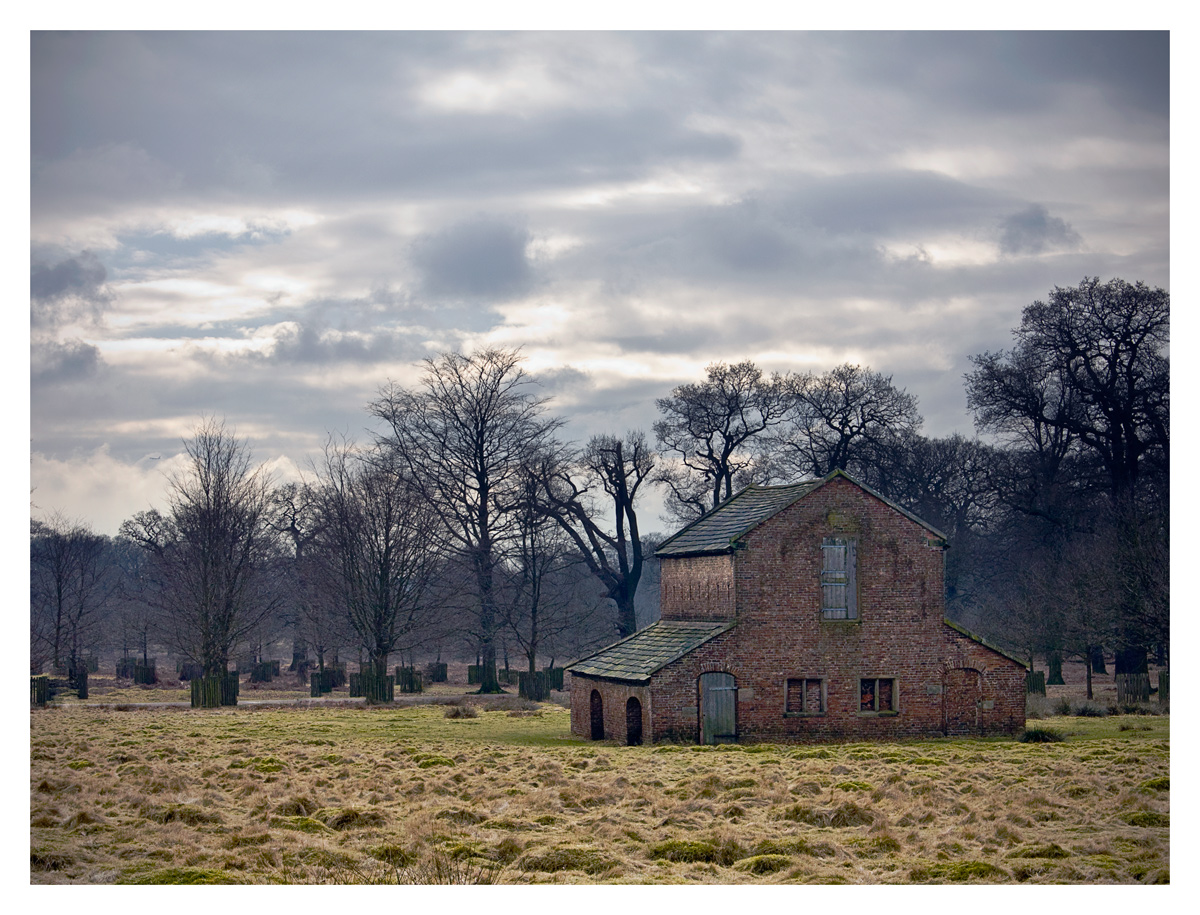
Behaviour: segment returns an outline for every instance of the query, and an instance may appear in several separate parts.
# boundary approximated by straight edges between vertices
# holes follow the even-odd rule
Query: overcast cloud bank
[[[299,472],[331,430],[363,435],[366,404],[388,379],[411,383],[422,356],[485,345],[520,346],[574,437],[653,424],[655,398],[701,376],[707,362],[752,359],[766,370],[822,370],[847,361],[872,366],[918,397],[926,434],[972,433],[961,381],[970,354],[1007,347],[1025,304],[1090,275],[1169,287],[1169,61],[1167,33],[771,33],[33,33],[31,47],[31,438],[35,512],[83,516],[105,533],[161,495],[162,473],[201,414],[222,416],[285,476]]]

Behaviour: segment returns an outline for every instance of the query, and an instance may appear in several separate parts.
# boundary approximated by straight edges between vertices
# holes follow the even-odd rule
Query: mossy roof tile
[[[785,486],[770,486],[750,485],[733,496],[662,543],[655,552],[655,556],[664,557],[728,553],[736,549],[737,543],[755,528],[810,493],[836,478],[842,477],[928,530],[938,540],[945,543],[945,535],[906,509],[857,480],[842,470],[835,470],[823,478]]]
[[[735,542],[751,530],[818,486],[822,480],[784,486],[749,486],[701,518],[686,527],[660,546],[655,555],[664,556],[727,552],[734,547]]]
[[[567,670],[577,674],[646,683],[652,674],[735,625],[732,621],[706,622],[660,621],[635,634],[569,666]]]

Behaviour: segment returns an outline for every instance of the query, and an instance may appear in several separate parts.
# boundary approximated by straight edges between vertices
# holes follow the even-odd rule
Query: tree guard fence
[[[1148,702],[1150,697],[1150,679],[1148,673],[1116,674],[1117,700],[1119,705],[1124,705]]]
[[[191,691],[191,708],[214,708],[226,706],[236,706],[239,692],[239,680],[237,672],[225,672],[195,678],[190,681]]]

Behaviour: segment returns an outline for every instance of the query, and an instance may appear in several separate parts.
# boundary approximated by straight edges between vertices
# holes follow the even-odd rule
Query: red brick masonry
[[[626,703],[631,696],[640,702],[645,740],[699,740],[698,678],[707,671],[732,673],[737,685],[737,729],[739,742],[843,738],[882,738],[1014,734],[1024,726],[1025,667],[1020,663],[944,622],[943,543],[933,531],[841,474],[837,474],[748,533],[733,552],[718,555],[662,557],[662,616],[664,620],[736,619],[738,625],[654,673],[648,685],[571,675],[572,731],[585,737],[591,733],[591,692],[597,690],[603,703],[604,737],[626,741]],[[822,541],[830,536],[857,540],[858,620],[829,622],[821,618]],[[787,714],[787,681],[822,681],[809,686],[809,712]],[[864,680],[884,698],[889,690],[891,710],[862,711]],[[824,709],[815,699],[824,694]]]

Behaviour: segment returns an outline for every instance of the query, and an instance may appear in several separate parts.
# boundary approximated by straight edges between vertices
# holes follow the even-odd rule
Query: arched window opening
[[[630,697],[626,704],[627,746],[639,746],[643,743],[642,730],[642,707],[640,701],[635,697]]]
[[[598,690],[592,690],[590,700],[590,711],[591,739],[596,740],[600,740],[604,739],[604,723],[603,700]]]

